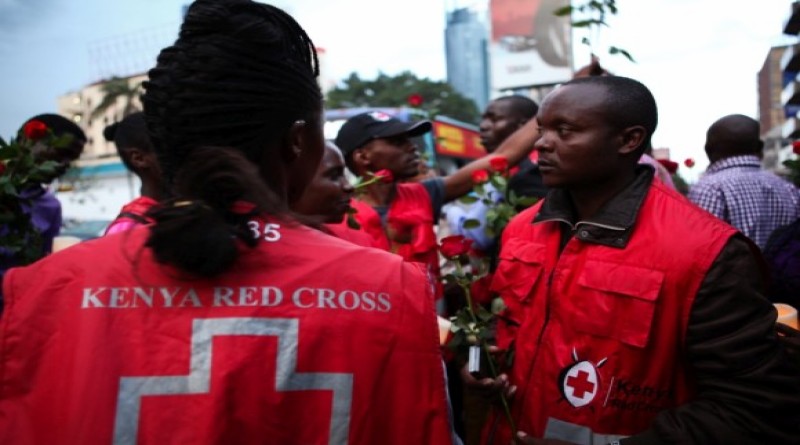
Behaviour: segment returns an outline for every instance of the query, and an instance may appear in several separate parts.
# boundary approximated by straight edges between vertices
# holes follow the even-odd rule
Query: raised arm
[[[535,141],[538,137],[538,125],[535,119],[531,119],[505,140],[495,152],[469,163],[454,173],[444,178],[444,201],[447,202],[458,198],[469,192],[473,187],[471,176],[472,172],[489,168],[489,162],[493,157],[502,156],[508,159],[510,166],[514,166],[521,161],[533,150]]]

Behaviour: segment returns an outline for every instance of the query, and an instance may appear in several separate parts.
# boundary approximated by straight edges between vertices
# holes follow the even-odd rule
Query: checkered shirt
[[[770,234],[778,227],[789,224],[800,217],[800,191],[793,185],[770,172],[761,169],[760,159],[756,156],[749,155],[725,158],[710,165],[705,174],[690,190],[689,199],[694,203],[735,227],[752,240],[760,247],[764,247]]]

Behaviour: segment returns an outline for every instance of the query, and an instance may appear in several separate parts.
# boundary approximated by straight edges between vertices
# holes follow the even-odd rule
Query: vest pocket
[[[573,297],[575,311],[573,324],[578,331],[601,337],[612,338],[631,346],[643,348],[647,345],[657,303],[664,277],[663,272],[640,267],[588,259],[579,277],[576,292]]]
[[[491,283],[491,291],[499,293],[506,299],[510,296],[519,302],[524,303],[530,299],[530,292],[534,285],[540,278],[544,256],[544,246],[539,244],[533,244],[528,241],[516,238],[510,238],[504,246],[499,256],[499,262]]]

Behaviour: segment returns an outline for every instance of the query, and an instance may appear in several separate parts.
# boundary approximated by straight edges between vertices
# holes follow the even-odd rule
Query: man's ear
[[[130,148],[127,150],[129,162],[136,170],[140,170],[148,167],[148,163],[146,158],[146,154],[141,150],[137,148]]]
[[[617,152],[623,155],[628,154],[640,149],[646,137],[647,133],[646,129],[642,126],[631,126],[633,127],[628,127],[622,130],[620,136],[622,140],[622,144]]]
[[[359,171],[354,174],[360,174],[364,171],[369,170],[369,166],[371,165],[371,160],[370,151],[367,146],[366,146],[355,149],[352,154],[352,158],[354,167]]]

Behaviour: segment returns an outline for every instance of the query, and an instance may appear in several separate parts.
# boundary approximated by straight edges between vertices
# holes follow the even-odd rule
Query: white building
[[[124,98],[118,98],[116,103],[98,115],[93,112],[102,101],[105,95],[103,87],[109,80],[91,83],[77,91],[67,93],[57,99],[57,109],[59,114],[69,117],[81,126],[87,136],[87,144],[73,174],[69,174],[60,181],[57,195],[62,204],[64,220],[104,220],[109,222],[115,218],[122,206],[139,195],[140,182],[137,176],[127,171],[117,154],[115,145],[103,138],[103,131],[106,126],[122,119],[126,105]],[[326,51],[319,47],[318,52],[320,67],[319,83],[324,95],[337,83],[329,76]],[[123,78],[133,87],[141,84],[147,78],[145,73]],[[142,109],[138,94],[133,97],[132,106],[139,110]]]
[[[58,98],[58,113],[71,118],[82,127],[87,136],[87,142],[80,160],[76,164],[75,174],[69,174],[60,181],[58,195],[62,204],[64,219],[89,220],[113,220],[123,205],[138,196],[140,184],[137,177],[126,170],[119,158],[114,144],[103,137],[103,131],[107,125],[122,119],[126,103],[125,98],[118,98],[116,103],[98,115],[95,110],[105,95],[103,88],[106,82],[102,81],[88,85],[77,91],[68,93]],[[144,73],[124,78],[132,87],[138,86],[147,77]],[[132,98],[132,106],[141,110],[138,94]]]

